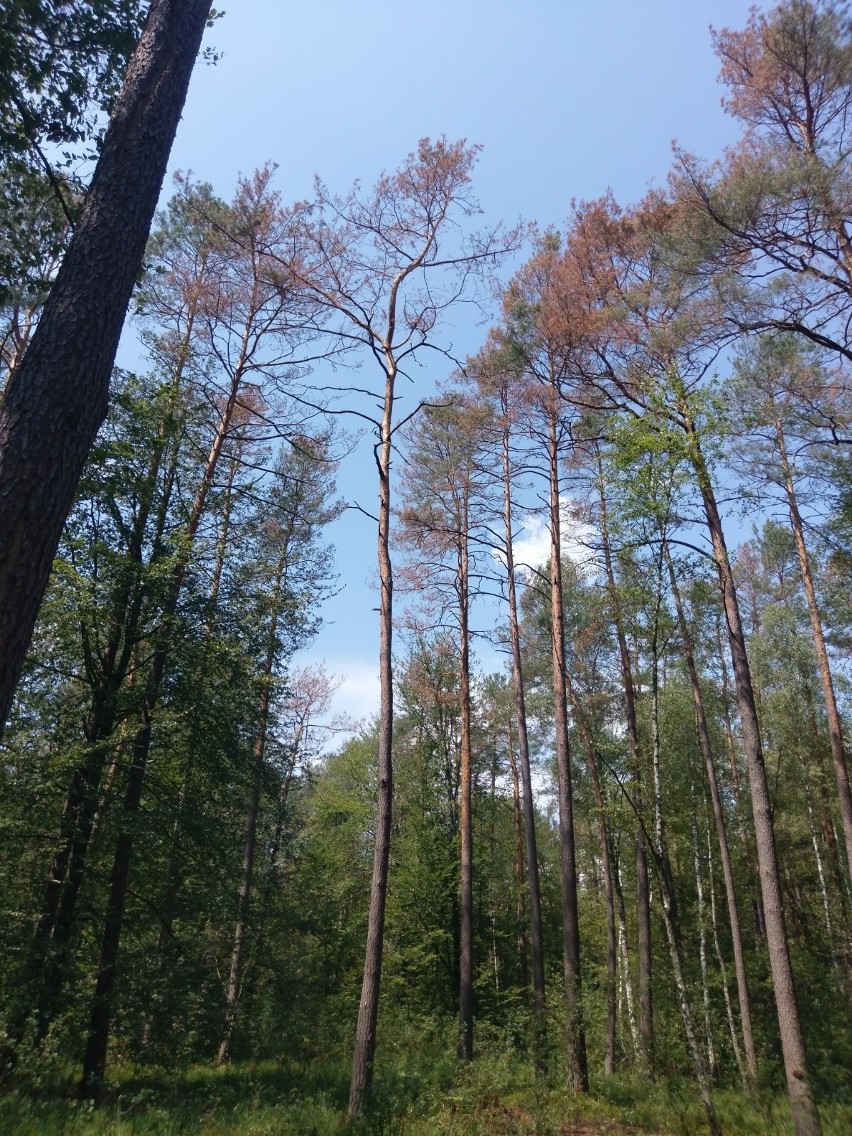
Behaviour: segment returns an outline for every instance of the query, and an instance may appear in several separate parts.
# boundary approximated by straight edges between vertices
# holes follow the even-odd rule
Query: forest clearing
[[[496,221],[479,200],[484,146],[436,131],[371,175],[297,194],[268,152],[224,194],[204,176],[168,165],[202,60],[208,99],[247,25],[196,0],[0,0],[0,1132],[26,1136],[340,1133],[577,1136],[846,1136],[852,1129],[852,792],[848,774],[852,677],[852,14],[843,0],[792,0],[739,12],[739,25],[711,27],[704,49],[717,74],[732,142],[707,155],[673,144],[667,171],[629,200],[607,187],[585,200],[563,186],[566,222]],[[322,641],[363,668],[360,687],[314,653]],[[532,18],[531,40],[571,18],[556,6]],[[336,35],[357,34],[343,3]]]

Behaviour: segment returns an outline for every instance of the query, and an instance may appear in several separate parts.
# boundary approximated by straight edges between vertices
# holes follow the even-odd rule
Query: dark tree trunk
[[[79,1090],[80,1098],[97,1101],[100,1097],[105,1074],[112,1004],[112,997],[117,971],[116,967],[128,887],[129,872],[134,841],[134,823],[140,807],[150,743],[151,719],[147,704],[143,709],[142,725],[134,740],[133,753],[125,795],[123,825],[117,843],[112,866],[96,986],[90,1012],[89,1034],[85,1052]]]
[[[95,687],[84,727],[90,751],[73,772],[63,811],[59,846],[55,852],[44,893],[41,913],[33,944],[30,971],[39,983],[35,1017],[35,1040],[42,1040],[50,1026],[65,981],[78,898],[108,791],[100,785],[108,754],[113,753],[110,776],[116,775],[125,741],[112,738],[116,724],[116,699],[129,674],[129,687],[138,678],[133,663],[145,609],[146,596],[140,584],[145,540],[159,548],[165,526],[169,493],[165,492],[157,509],[152,534],[146,533],[168,440],[163,432],[152,456],[144,485],[139,488],[140,501],[129,540],[126,567],[118,579],[111,598],[106,649],[98,652],[87,651],[87,670]],[[181,380],[182,362],[173,377],[172,392],[176,396]],[[19,1038],[21,1030],[13,1025],[9,1036]],[[173,481],[173,469],[166,481]]]
[[[134,821],[139,809],[152,738],[154,710],[158,702],[174,633],[174,621],[193,546],[236,408],[244,365],[248,328],[244,335],[240,362],[232,378],[229,396],[223,408],[195,497],[187,527],[184,548],[173,569],[165,610],[152,660],[138,728],[133,743],[133,754],[124,806],[125,816],[124,829],[118,840],[114,857],[95,994],[91,1008],[90,1029],[80,1087],[80,1097],[98,1099],[104,1078],[117,962],[134,840]]]
[[[141,261],[195,60],[209,12],[209,0],[154,0],[108,127],[94,177],[75,232],[24,359],[8,385],[0,412],[0,613],[0,730],[7,718],[64,524],[93,439],[106,414],[110,375],[128,303]]]

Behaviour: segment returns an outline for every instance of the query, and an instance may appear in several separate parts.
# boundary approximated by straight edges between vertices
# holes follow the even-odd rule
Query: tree
[[[582,1012],[579,919],[577,897],[577,875],[565,653],[565,618],[562,572],[562,464],[568,444],[572,441],[575,416],[569,393],[576,379],[578,358],[584,351],[587,327],[581,319],[570,329],[562,319],[558,299],[562,263],[556,238],[548,233],[539,250],[508,287],[504,300],[507,346],[516,356],[517,366],[527,381],[526,401],[535,411],[535,432],[543,453],[548,499],[551,642],[555,753],[558,778],[559,824],[562,901],[564,986],[567,1017],[567,1057],[570,1083],[574,1092],[588,1092],[588,1070]]]
[[[584,308],[608,307],[615,321],[599,340],[591,381],[613,408],[621,408],[666,435],[665,447],[682,456],[692,472],[715,562],[727,628],[749,779],[767,939],[791,1108],[797,1136],[816,1136],[821,1130],[807,1071],[806,1056],[790,954],[770,794],[757,705],[737,587],[718,500],[712,465],[704,450],[713,407],[701,384],[717,353],[718,310],[715,296],[695,287],[693,278],[672,271],[661,252],[667,235],[676,230],[679,211],[658,194],[653,194],[632,214],[624,217],[606,200],[579,210],[568,249],[578,262],[574,278],[583,281],[576,298]]]
[[[808,471],[812,478],[825,476],[820,448],[832,443],[850,417],[845,375],[832,375],[821,355],[797,338],[791,336],[761,339],[740,354],[734,390],[741,406],[747,407],[747,440],[736,443],[740,460],[757,483],[773,484],[782,492],[789,517],[809,619],[826,712],[831,753],[844,836],[847,872],[852,880],[852,797],[840,714],[807,542],[798,485]],[[816,449],[818,469],[811,454]]]
[[[382,378],[382,389],[364,392],[378,404],[379,413],[360,413],[377,435],[374,449],[379,485],[377,552],[380,594],[378,793],[374,868],[362,990],[355,1041],[349,1104],[350,1115],[361,1115],[372,1075],[381,971],[393,794],[393,688],[392,659],[393,575],[390,553],[393,438],[401,423],[396,419],[397,380],[408,375],[407,367],[425,351],[442,349],[434,333],[442,314],[469,292],[476,276],[518,243],[519,233],[503,233],[500,227],[469,237],[462,224],[479,210],[469,186],[478,148],[441,139],[434,143],[425,138],[395,174],[383,175],[368,195],[358,185],[344,197],[335,197],[317,180],[315,203],[306,211],[303,255],[281,263],[287,278],[296,277],[331,320],[340,342],[363,351],[374,361]]]
[[[107,411],[109,379],[127,306],[141,261],[193,66],[211,9],[203,0],[154,0],[111,117],[92,184],[38,327],[6,391],[0,414],[0,526],[5,535],[0,560],[0,721],[5,724],[64,522],[94,436]]]
[[[745,136],[720,166],[708,169],[682,152],[673,182],[693,212],[690,247],[686,256],[721,298],[730,333],[769,330],[793,332],[850,360],[852,349],[848,334],[852,295],[852,236],[849,229],[850,197],[848,160],[850,111],[852,107],[852,23],[845,0],[785,0],[766,14],[753,9],[744,29],[714,32],[714,47],[721,64],[720,78],[729,91],[724,106],[746,126]]]
[[[457,392],[448,392],[449,406],[426,408],[410,430],[411,441],[403,486],[402,537],[413,553],[410,571],[415,577],[417,590],[440,607],[448,605],[441,592],[451,591],[458,635],[460,728],[460,797],[459,806],[460,863],[459,1054],[465,1062],[473,1058],[474,997],[473,916],[472,725],[470,645],[470,610],[476,557],[471,551],[472,537],[483,492],[482,435],[488,419],[487,408],[466,404]]]
[[[534,1037],[537,1069],[542,1069],[544,1062],[545,1023],[545,975],[540,884],[524,678],[519,625],[516,571],[514,549],[513,484],[517,484],[520,469],[513,459],[512,443],[522,412],[523,400],[520,396],[522,376],[516,373],[512,352],[501,351],[498,341],[486,345],[474,361],[470,369],[475,380],[478,395],[494,408],[494,449],[499,445],[502,480],[503,514],[503,539],[496,542],[499,554],[505,560],[505,587],[509,621],[508,628],[520,774],[523,790],[523,810],[527,884],[529,895],[534,1004]]]

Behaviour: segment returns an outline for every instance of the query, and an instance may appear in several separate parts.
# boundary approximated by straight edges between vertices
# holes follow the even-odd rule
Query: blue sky
[[[286,200],[309,197],[316,172],[333,191],[344,192],[357,177],[369,185],[381,171],[395,168],[422,136],[460,138],[483,145],[474,183],[487,223],[524,219],[561,226],[573,198],[594,199],[610,188],[621,203],[635,201],[651,184],[664,182],[671,160],[672,139],[704,158],[715,158],[738,137],[737,125],[722,112],[708,25],[742,27],[748,15],[749,0],[514,0],[315,0],[299,4],[262,0],[226,7],[226,14],[208,34],[208,41],[223,53],[218,66],[197,68],[172,157],[171,169],[191,170],[227,198],[238,176],[270,160],[278,163],[277,185]],[[375,528],[364,516],[348,511],[332,530],[343,591],[325,610],[326,625],[304,661],[324,659],[330,671],[348,678],[337,695],[336,708],[361,717],[375,710],[378,632],[375,593],[369,588],[375,560]],[[375,495],[373,457],[365,444],[340,467],[340,493],[370,506]],[[486,327],[461,322],[447,331],[457,353],[475,352],[484,337]]]

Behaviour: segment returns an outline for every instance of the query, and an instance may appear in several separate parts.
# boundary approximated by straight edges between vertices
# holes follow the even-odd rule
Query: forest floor
[[[100,1109],[73,1100],[73,1080],[39,1084],[37,1079],[0,1097],[0,1132],[5,1136],[344,1136],[520,1136],[701,1136],[707,1130],[700,1104],[690,1086],[625,1078],[596,1083],[588,1097],[575,1099],[558,1087],[522,1079],[514,1087],[505,1070],[483,1062],[441,1087],[416,1082],[399,1073],[377,1084],[369,1119],[347,1129],[345,1116],[346,1082],[344,1067],[304,1072],[298,1084],[295,1070],[270,1063],[219,1070],[200,1066],[174,1073],[118,1069],[111,1077]],[[765,1097],[754,1103],[737,1092],[719,1091],[716,1101],[725,1136],[787,1136],[792,1130],[784,1097]],[[821,1108],[825,1136],[847,1136],[852,1130],[852,1104],[825,1103]]]

